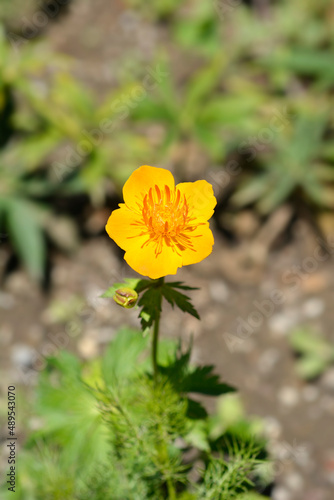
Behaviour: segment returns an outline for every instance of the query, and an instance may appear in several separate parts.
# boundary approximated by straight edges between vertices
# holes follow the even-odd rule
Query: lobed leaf
[[[175,305],[184,312],[186,312],[198,319],[201,319],[198,313],[190,301],[190,298],[182,293],[175,290],[171,284],[167,283],[162,287],[162,294],[167,301],[174,307]]]

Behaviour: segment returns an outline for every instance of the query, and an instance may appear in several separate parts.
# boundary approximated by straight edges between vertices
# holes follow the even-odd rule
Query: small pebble
[[[279,401],[283,406],[291,408],[297,405],[299,401],[299,393],[294,387],[286,386],[280,389],[278,393],[278,399]]]
[[[91,359],[97,356],[98,354],[98,348],[97,344],[96,339],[86,336],[82,338],[81,338],[79,342],[78,343],[78,348],[80,355],[86,359]]]
[[[285,485],[287,486],[290,491],[295,492],[302,490],[304,483],[303,477],[299,474],[296,472],[290,472],[285,475],[284,480]]]
[[[35,358],[35,350],[31,347],[25,344],[16,344],[12,347],[11,354],[11,360],[15,366],[24,367],[28,367],[33,365]]]
[[[298,323],[299,319],[299,315],[298,311],[294,310],[289,310],[284,312],[275,314],[269,319],[268,323],[269,329],[275,334],[280,335],[287,335],[294,326]]]
[[[325,306],[323,300],[319,298],[311,298],[304,303],[302,309],[303,314],[308,318],[315,318],[319,316],[324,312]]]
[[[290,494],[289,490],[282,486],[277,486],[273,491],[272,496],[273,500],[291,500],[292,498],[291,494]]]
[[[225,283],[222,281],[211,281],[209,285],[209,291],[211,298],[215,301],[219,303],[226,303],[226,302],[229,297],[229,290]]]

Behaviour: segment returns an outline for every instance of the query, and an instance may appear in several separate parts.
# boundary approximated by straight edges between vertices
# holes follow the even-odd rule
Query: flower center
[[[188,213],[188,206],[185,196],[181,200],[181,194],[179,190],[172,192],[167,185],[162,192],[156,184],[154,190],[150,188],[149,193],[144,197],[143,206],[143,218],[148,229],[153,233],[157,235],[163,235],[174,236],[178,234],[186,224]]]
[[[189,210],[187,201],[185,195],[182,196],[180,190],[177,189],[172,192],[166,184],[163,191],[156,184],[145,196],[143,202],[142,216],[150,237],[146,244],[153,240],[157,245],[156,250],[156,254],[161,253],[163,243],[177,251],[193,247],[190,238],[184,232],[194,230],[189,224],[192,220],[189,216]]]

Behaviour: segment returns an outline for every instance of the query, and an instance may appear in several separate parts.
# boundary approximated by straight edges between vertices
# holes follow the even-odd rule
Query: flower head
[[[216,203],[212,187],[209,183],[203,180],[194,182],[180,183],[176,187],[172,173],[165,169],[148,166],[142,166],[133,172],[123,187],[124,202],[110,216],[106,226],[106,230],[109,236],[126,252],[124,257],[127,262],[134,270],[143,275],[154,279],[171,274],[176,274],[178,268],[187,265],[199,262],[205,258],[211,253],[214,242],[213,236],[207,221],[213,214]]]

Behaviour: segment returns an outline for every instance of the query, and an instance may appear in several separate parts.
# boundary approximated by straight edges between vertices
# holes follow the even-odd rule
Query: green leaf
[[[127,379],[131,376],[138,373],[138,371],[140,364],[138,360],[140,356],[146,350],[148,343],[148,338],[144,338],[141,332],[125,328],[120,330],[115,338],[111,343],[106,351],[102,361],[102,373],[107,384],[112,384],[116,382],[114,381]]]
[[[41,224],[37,216],[38,212],[38,208],[31,203],[22,200],[14,199],[7,199],[5,203],[7,224],[10,235],[14,246],[23,262],[32,276],[40,280],[43,278],[45,261],[46,257],[45,241]]]
[[[134,287],[134,288],[138,294],[148,288],[155,286],[155,280],[139,279],[141,280],[137,280],[136,279],[137,283]],[[133,281],[135,281],[134,279]]]
[[[271,58],[272,64],[277,64],[277,62],[291,69],[294,73],[306,75],[316,75],[320,77],[330,76],[332,82],[334,78],[334,71],[332,61],[332,54],[328,51],[315,50],[304,48],[296,48],[291,50],[279,58]],[[269,59],[268,62],[270,64]]]
[[[62,350],[57,356],[49,359],[46,369],[40,374],[37,392],[37,412],[43,419],[43,426],[31,435],[28,444],[30,446],[42,439],[49,440],[65,452],[63,456],[64,466],[75,465],[78,475],[95,467],[93,462],[106,460],[109,447],[107,428],[99,411],[97,402],[91,389],[81,379],[82,365],[76,356]]]
[[[311,354],[304,356],[296,361],[296,370],[299,376],[303,379],[307,380],[311,380],[317,377],[323,373],[328,368],[329,362],[325,359]]]
[[[197,287],[191,287],[183,284],[183,282],[179,281],[177,282],[169,282],[168,285],[169,286],[173,288],[176,288],[184,290],[199,290],[199,288]]]
[[[190,398],[187,398],[188,405],[187,408],[187,412],[186,414],[189,419],[196,420],[205,419],[208,415],[207,411],[201,403]]]
[[[286,199],[292,192],[295,186],[294,184],[294,180],[287,176],[285,177],[281,177],[279,180],[269,191],[258,203],[258,207],[259,211],[266,214],[272,211]]]
[[[41,133],[37,133],[30,135],[15,146],[15,154],[14,161],[16,161],[23,164],[26,170],[32,170],[41,166],[45,162],[45,158],[54,150],[59,143],[61,138],[60,134],[52,127]]]
[[[330,344],[310,330],[306,328],[301,328],[293,331],[289,338],[289,341],[294,350],[298,352],[312,355],[325,356],[330,352],[331,348]]]
[[[158,316],[161,312],[162,292],[162,287],[156,287],[152,286],[146,290],[141,297],[138,303],[138,305],[143,308],[140,314],[141,323],[144,335],[146,334],[148,330],[156,320]]]
[[[198,393],[212,396],[216,396],[236,391],[234,388],[224,383],[220,382],[219,375],[213,374],[212,372],[214,368],[211,364],[193,369],[189,367],[191,351],[191,347],[184,353],[181,352],[179,344],[174,360],[170,361],[167,366],[160,366],[159,368],[162,373],[166,375],[177,392],[182,393]]]
[[[267,192],[270,178],[268,174],[260,174],[262,175],[257,175],[253,178],[245,182],[232,197],[231,200],[232,204],[239,206],[244,206],[254,202]]]
[[[223,158],[226,152],[225,149],[226,149],[224,140],[221,135],[217,133],[217,129],[213,127],[210,129],[206,124],[202,124],[198,123],[195,129],[195,132],[199,140],[210,154],[212,158],[217,159],[217,160]]]
[[[303,379],[310,380],[320,375],[324,372],[334,359],[334,349],[332,345],[324,339],[316,335],[313,331],[306,328],[301,328],[292,332],[289,338],[289,341],[294,350],[302,356],[296,361],[296,371]]]
[[[208,433],[207,420],[203,419],[198,419],[193,422],[189,433],[185,437],[185,441],[193,447],[206,452],[210,452],[210,448],[208,438]]]
[[[201,109],[200,118],[201,122],[207,126],[220,125],[237,130],[243,127],[247,122],[250,114],[254,115],[261,103],[261,97],[254,95],[232,95],[230,94],[226,97],[214,97]]]
[[[174,288],[172,283],[165,283],[162,289],[162,294],[165,298],[174,308],[174,304],[175,305],[184,312],[186,312],[198,319],[201,319],[198,313],[190,301],[189,297],[179,292]],[[180,286],[177,287],[180,288]]]
[[[291,159],[291,161],[298,164],[298,169],[302,174],[306,170],[304,164],[309,164],[319,153],[321,143],[326,127],[328,119],[327,115],[324,113],[316,116],[300,115],[294,125],[295,129],[293,139],[286,152],[286,153]]]
[[[79,80],[76,80],[67,73],[58,73],[56,79],[57,80],[52,95],[54,103],[58,106],[69,110],[76,120],[81,120],[84,125],[84,120],[91,120],[92,116],[94,117],[95,109],[93,95],[87,90],[89,89],[83,87],[79,84]]]
[[[194,106],[198,106],[201,101],[209,96],[217,86],[220,80],[220,76],[226,63],[226,56],[219,53],[219,56],[214,58],[209,65],[198,71],[190,81],[187,86],[185,94],[186,94],[186,103],[187,109],[193,108]]]
[[[156,121],[165,123],[170,126],[173,124],[177,123],[177,114],[171,109],[170,109],[166,103],[155,100],[148,99],[143,102],[137,107],[131,111],[131,116],[134,120],[149,121]]]
[[[207,365],[205,366],[197,367],[190,373],[185,377],[182,384],[182,388],[184,392],[191,392],[203,394],[213,396],[217,396],[231,392],[235,392],[236,389],[224,383],[220,382],[219,375],[213,374],[214,366],[212,365]]]

